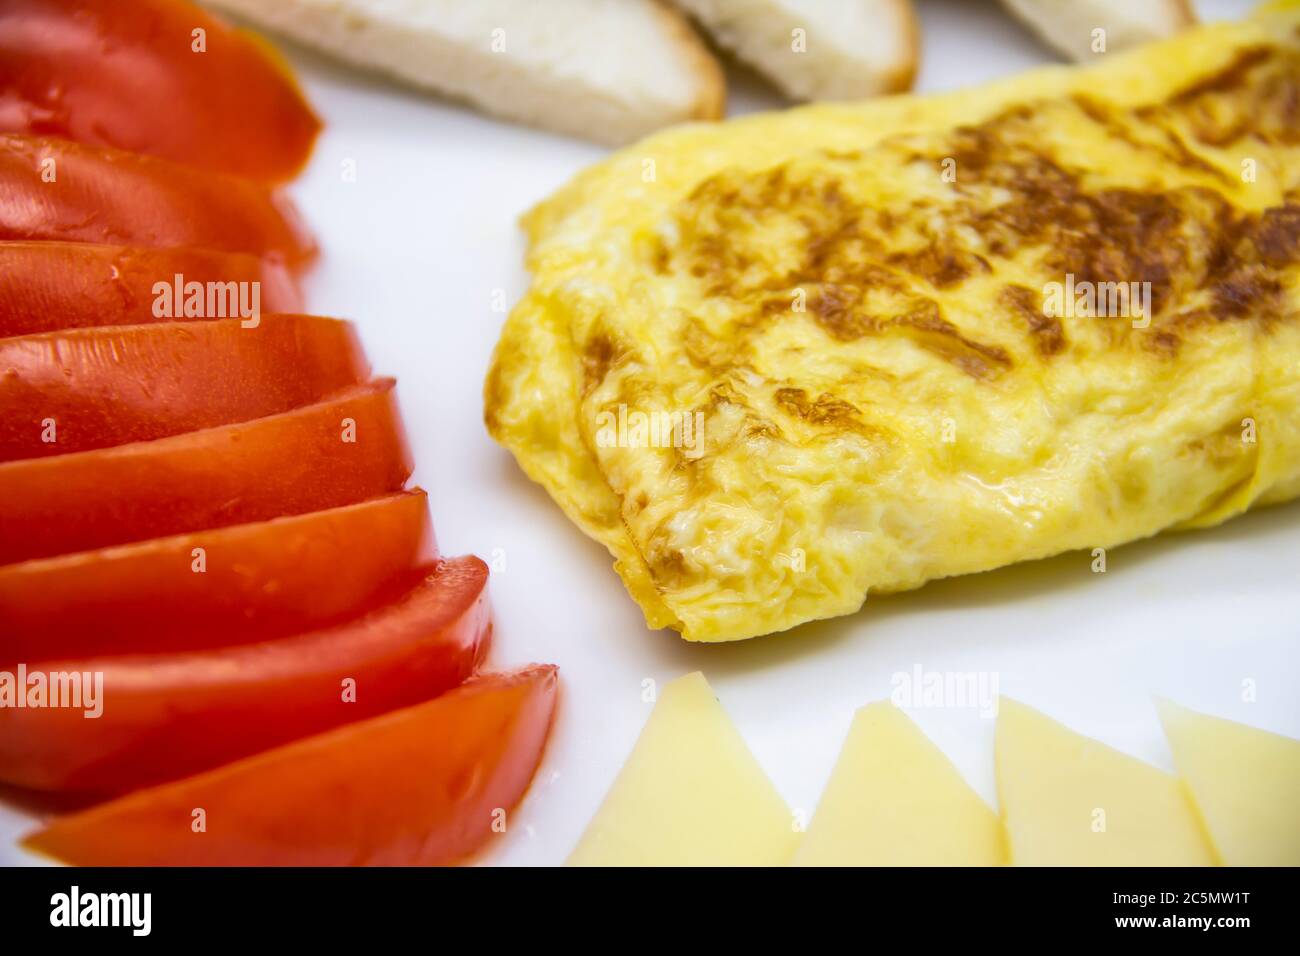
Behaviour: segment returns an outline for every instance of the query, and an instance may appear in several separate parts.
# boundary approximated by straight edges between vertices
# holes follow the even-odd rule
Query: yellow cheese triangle
[[[1178,768],[1221,861],[1230,865],[1300,866],[1300,741],[1228,720],[1197,713],[1167,701],[1159,701],[1160,716]]]
[[[579,866],[718,866],[785,865],[799,842],[792,814],[726,714],[703,675],[695,671],[666,685],[633,751],[567,864]]]
[[[1011,860],[1016,865],[1212,865],[1213,854],[1179,778],[1072,731],[1023,704],[1001,697],[996,738],[996,776]]]
[[[998,817],[967,784],[949,760],[900,709],[885,701],[867,705],[857,712],[817,810],[794,858],[795,865],[849,866],[959,865],[992,866],[1006,862],[1002,831]]]

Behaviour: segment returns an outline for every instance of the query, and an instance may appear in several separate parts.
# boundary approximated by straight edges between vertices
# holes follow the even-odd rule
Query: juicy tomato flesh
[[[321,125],[272,51],[251,35],[230,28],[192,4],[166,0],[130,0],[129,15],[123,12],[123,0],[6,0],[0,7],[0,131],[58,137],[150,154],[255,179],[282,181],[293,177],[309,156]]]
[[[0,708],[0,778],[9,784],[45,790],[114,793],[175,779],[336,727],[428,700],[468,679],[487,652],[490,628],[486,565],[475,557],[451,559],[423,571],[420,581],[391,603],[360,618],[337,627],[263,643],[169,655],[58,661],[40,666],[56,672],[102,673],[102,713],[92,720],[73,708]]]
[[[380,379],[310,406],[256,420],[110,448],[0,464],[0,565],[324,509],[361,501],[400,490],[413,470],[390,379]]]
[[[508,813],[524,795],[543,753],[556,700],[557,672],[553,666],[535,665],[515,672],[478,677],[432,701],[345,726],[192,777],[140,791],[90,809],[56,819],[23,841],[29,849],[77,865],[434,865],[460,862],[492,839],[502,811]],[[202,833],[196,825],[195,808],[203,812]]]
[[[198,247],[276,257],[291,266],[302,266],[316,254],[315,244],[290,200],[264,184],[124,151],[52,139],[0,134],[0,233],[0,240],[52,240],[152,247]]]
[[[234,282],[236,290],[257,290],[262,313],[297,313],[303,310],[303,299],[289,270],[280,262],[246,254],[200,249],[154,249],[81,243],[0,241],[0,337],[38,334],[62,329],[141,324],[150,322],[223,317],[219,315],[197,315],[176,306],[175,284],[179,276],[183,293],[195,283],[205,291]],[[187,295],[179,299],[183,308],[190,300]],[[171,290],[165,298],[161,284]]]
[[[351,323],[304,315],[266,315],[253,319],[68,330],[0,340],[0,461],[50,456],[144,441],[267,416],[309,404],[369,378],[369,368]]]
[[[418,489],[339,508],[0,566],[0,665],[65,658],[192,650],[281,637],[338,623],[374,609],[408,586],[418,567],[437,558],[437,549],[424,491]]]

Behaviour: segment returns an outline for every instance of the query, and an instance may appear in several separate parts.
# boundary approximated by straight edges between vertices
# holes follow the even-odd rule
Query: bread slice
[[[1113,52],[1170,36],[1195,23],[1196,17],[1188,0],[1054,0],[1002,0],[1005,7],[1022,20],[1048,44],[1073,60],[1087,62],[1106,52]],[[1094,30],[1105,29],[1104,50],[1095,49]]]
[[[919,60],[919,32],[910,0],[685,0],[673,0],[682,9],[691,14],[716,42],[765,75],[791,98],[806,100],[845,100],[910,89]]]
[[[211,5],[357,65],[378,70],[420,87],[469,102],[494,115],[612,145],[633,141],[659,128],[686,120],[720,118],[725,105],[725,83],[718,63],[681,14],[655,0],[263,0],[205,0]]]

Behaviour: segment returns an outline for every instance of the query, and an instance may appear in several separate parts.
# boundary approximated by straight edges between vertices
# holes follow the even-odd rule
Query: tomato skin
[[[134,793],[91,809],[58,818],[23,840],[28,849],[78,865],[234,866],[437,865],[460,862],[491,840],[495,809],[511,810],[522,798],[542,756],[555,705],[558,677],[553,665],[534,665],[512,673],[483,675],[429,702],[349,725],[191,777]],[[205,811],[206,833],[192,832],[193,811],[200,806]]]
[[[276,257],[292,267],[303,266],[316,255],[316,245],[289,199],[265,185],[254,181],[198,169],[139,154],[61,140],[0,134],[0,240],[52,240],[152,247],[198,247]]]
[[[171,535],[269,519],[353,503],[401,489],[413,469],[390,379],[381,379],[310,406],[252,421],[105,449],[0,464],[0,565]]]
[[[239,319],[69,330],[0,340],[0,461],[52,456],[149,440],[290,411],[368,379],[369,367],[351,323],[305,315],[264,315],[250,328]]]
[[[309,157],[320,123],[275,55],[252,35],[231,29],[192,4],[166,0],[131,0],[129,16],[122,11],[122,0],[6,0],[0,7],[0,130],[57,137],[145,153],[255,179],[282,181],[292,178]],[[203,29],[204,51],[195,52],[193,31]]]
[[[187,282],[258,283],[263,313],[297,313],[303,311],[303,299],[290,272],[282,263],[246,254],[193,248],[155,249],[85,243],[0,241],[0,337],[36,334],[70,328],[129,325],[172,320],[154,315],[155,283],[172,283],[178,274]]]
[[[86,719],[82,711],[68,708],[0,708],[0,781],[41,790],[117,793],[172,780],[338,726],[425,701],[466,681],[487,653],[491,622],[487,591],[488,569],[480,559],[454,558],[423,569],[417,582],[392,602],[360,618],[332,628],[266,642],[178,654],[76,659],[28,665],[28,671],[103,673],[101,717]],[[344,700],[344,680],[353,681],[355,700]]]
[[[424,491],[417,489],[338,508],[20,563],[0,567],[0,664],[78,657],[184,651],[281,637],[333,625],[371,610],[408,586],[418,567],[436,559],[437,549]],[[195,573],[197,549],[201,549],[203,573]]]

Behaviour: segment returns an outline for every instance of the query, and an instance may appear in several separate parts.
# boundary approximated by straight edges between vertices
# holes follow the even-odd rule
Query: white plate
[[[891,676],[915,671],[974,672],[997,678],[1000,691],[1036,705],[1075,728],[1161,766],[1172,767],[1150,699],[1156,692],[1200,709],[1300,737],[1300,505],[1269,509],[1208,532],[1170,535],[1110,552],[1106,574],[1093,574],[1087,552],[936,584],[910,594],[870,601],[861,614],[746,643],[714,646],[688,645],[670,632],[649,633],[601,547],[583,537],[487,436],[481,421],[481,381],[504,315],[492,309],[495,289],[515,302],[526,286],[517,216],[605,151],[593,146],[493,121],[291,49],[311,99],[328,124],[309,170],[293,191],[325,250],[307,290],[313,311],[356,319],[376,370],[398,376],[401,402],[444,554],[475,552],[496,566],[492,586],[497,618],[496,665],[551,661],[562,668],[563,701],[548,754],[529,797],[484,862],[557,865],[572,848],[629,751],[651,707],[642,700],[642,684],[701,668],[791,806],[810,816],[856,706],[891,695]],[[992,3],[923,1],[925,59],[920,89],[952,88],[1048,61],[1050,55]],[[972,708],[947,707],[910,711],[988,800],[993,803],[992,722]],[[32,818],[0,806],[0,863],[33,860],[12,845]],[[780,101],[750,77],[738,77],[732,88],[733,112],[780,107]],[[1202,4],[1203,12],[1241,13],[1251,3]],[[343,181],[343,164],[355,162],[356,182]]]

